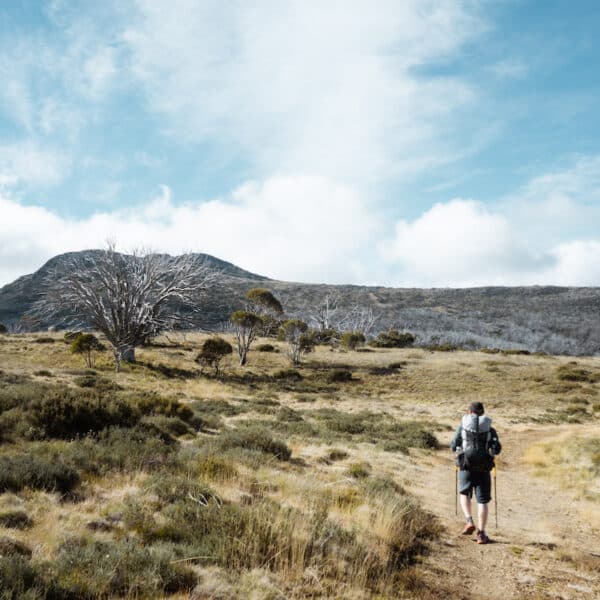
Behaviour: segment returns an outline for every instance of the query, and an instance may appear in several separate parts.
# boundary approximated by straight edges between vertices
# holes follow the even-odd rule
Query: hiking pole
[[[459,467],[455,466],[455,495],[454,493],[455,499],[455,514],[457,517],[458,513],[458,468]]]
[[[498,527],[498,500],[497,495],[496,474],[496,467],[494,466],[493,470],[494,488],[495,510],[495,522],[496,530]]]

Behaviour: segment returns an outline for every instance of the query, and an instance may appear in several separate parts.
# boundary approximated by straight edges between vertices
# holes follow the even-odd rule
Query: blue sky
[[[600,285],[600,41],[600,4],[590,0],[501,1],[359,0],[230,2],[183,0],[154,0],[89,2],[20,0],[0,6],[0,285],[33,270],[57,252],[102,246],[107,238],[115,238],[121,250],[142,247],[171,252],[204,251],[275,278],[304,281],[415,286],[526,285],[537,284]]]

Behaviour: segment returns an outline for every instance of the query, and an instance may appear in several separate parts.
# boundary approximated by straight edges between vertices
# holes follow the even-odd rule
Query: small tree
[[[0,334],[6,334],[8,331],[7,327],[2,323],[0,323]]]
[[[233,348],[231,344],[221,337],[216,336],[205,340],[201,347],[201,349],[195,360],[198,363],[202,366],[214,367],[215,371],[215,375],[218,375],[221,360],[226,356],[232,354]]]
[[[293,365],[297,365],[300,361],[300,355],[306,353],[310,352],[314,349],[315,343],[315,336],[309,331],[306,323],[299,319],[291,319],[284,322],[280,329],[279,338],[288,342],[288,355]]]
[[[360,346],[364,344],[366,340],[365,336],[362,332],[358,331],[350,331],[352,332],[347,332],[342,335],[341,342],[342,347],[352,350],[356,350]]]
[[[230,318],[234,328],[234,334],[236,341],[237,351],[241,366],[245,365],[247,361],[247,355],[252,343],[256,338],[260,329],[262,322],[261,317],[251,312],[244,310],[234,311]]]
[[[265,288],[253,288],[246,293],[246,297],[249,311],[261,316],[268,315],[275,317],[283,314],[283,308],[279,300],[275,297],[271,291]]]
[[[282,323],[281,317],[284,311],[280,301],[275,297],[271,291],[265,288],[253,288],[246,293],[246,309],[251,312],[261,317],[262,321],[260,331],[260,335],[271,337],[277,337],[279,329]]]
[[[70,348],[71,353],[82,355],[88,368],[94,367],[95,363],[95,352],[102,352],[106,351],[106,347],[101,343],[95,335],[88,333],[80,333],[72,340]]]

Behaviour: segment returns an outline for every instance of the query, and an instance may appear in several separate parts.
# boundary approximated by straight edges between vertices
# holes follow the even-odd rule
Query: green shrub
[[[155,426],[162,431],[172,436],[176,437],[192,433],[194,433],[194,429],[187,423],[178,417],[169,417],[162,415],[155,415],[153,416],[147,416],[142,418],[141,423],[144,424],[150,424]]]
[[[408,361],[397,361],[390,363],[388,366],[389,369],[401,369],[408,364]]]
[[[301,413],[289,407],[283,407],[278,410],[277,416],[277,420],[285,422],[298,422],[303,420]]]
[[[327,428],[333,432],[344,433],[354,435],[364,433],[367,429],[369,424],[368,420],[372,413],[346,413],[332,409],[325,408],[316,410],[311,412],[311,416],[319,420],[323,420]]]
[[[439,443],[436,437],[425,424],[415,421],[407,421],[405,422],[398,422],[386,424],[383,428],[384,434],[394,441],[398,442],[406,446],[414,448],[435,449],[439,448]]]
[[[83,333],[84,332],[78,331],[66,331],[63,336],[63,339],[65,343],[71,344],[77,337]]]
[[[201,349],[195,360],[198,363],[202,366],[211,367],[215,369],[215,375],[219,374],[219,369],[220,363],[224,357],[233,353],[233,348],[231,344],[221,337],[216,336],[216,337],[209,338],[203,342]]]
[[[334,383],[338,383],[347,382],[352,380],[352,372],[346,369],[335,369],[329,372],[328,371],[326,378],[328,382]]]
[[[85,375],[74,378],[73,383],[82,388],[92,388],[100,392],[117,391],[123,389],[117,383],[106,378],[98,377],[95,375]]]
[[[451,344],[434,344],[430,345],[424,346],[424,348],[430,351],[447,352],[453,352],[459,350],[458,346]]]
[[[302,375],[295,369],[288,368],[284,369],[279,369],[273,373],[273,378],[281,380],[287,380],[298,381],[302,380]]]
[[[370,464],[365,462],[358,462],[350,465],[346,471],[346,474],[350,477],[357,479],[364,479],[370,476],[372,468]]]
[[[60,462],[47,460],[27,454],[18,454],[14,455],[0,455],[0,493],[8,491],[17,492],[25,488],[48,491],[54,491],[65,494],[73,490],[80,482],[79,474],[72,468]]]
[[[65,459],[79,469],[85,472],[96,475],[103,475],[109,472],[133,472],[141,470],[150,471],[162,468],[177,451],[178,445],[174,438],[151,423],[140,423],[131,429],[113,428],[101,432],[96,436],[90,436],[72,443],[65,455]]]
[[[504,350],[501,350],[501,353],[505,355],[529,355],[532,353],[528,350],[524,349],[508,349]]]
[[[49,336],[43,336],[33,339],[34,343],[41,344],[53,344],[56,340],[53,338]]]
[[[369,342],[369,345],[376,348],[402,348],[412,346],[416,339],[414,335],[408,332],[402,333],[394,329],[387,330],[389,331],[379,333],[376,339]]]
[[[198,457],[194,472],[200,477],[212,481],[226,481],[232,479],[237,476],[238,471],[234,463],[227,459],[212,453],[203,453]]]
[[[28,418],[33,426],[43,432],[46,437],[55,438],[70,439],[113,426],[131,427],[139,420],[139,413],[126,401],[114,398],[105,398],[95,393],[77,393],[71,390],[63,392],[54,392],[31,402],[28,412]]]
[[[185,476],[160,473],[153,476],[148,479],[145,484],[146,489],[154,493],[162,503],[175,503],[181,501],[198,501],[207,503],[211,500],[217,498],[217,503],[220,502],[217,495],[207,484]]]
[[[288,461],[291,456],[291,451],[284,442],[273,439],[265,429],[253,428],[236,430],[227,432],[221,435],[217,442],[220,449],[224,451],[232,449],[243,449],[267,454],[271,454],[280,460]]]
[[[355,331],[353,332],[345,332],[341,337],[341,343],[342,347],[351,350],[355,350],[364,344],[366,340],[364,334],[360,332]]]
[[[8,333],[8,328],[2,323],[0,323],[0,334],[4,334]]]
[[[17,553],[4,553],[0,558],[0,599],[5,600],[42,600],[47,597],[46,592],[46,585],[42,577],[38,572],[35,567],[31,565],[28,559],[22,555]]]
[[[0,513],[0,526],[17,529],[25,529],[32,526],[33,522],[24,510],[9,510]]]
[[[404,495],[405,493],[402,487],[398,484],[389,476],[379,476],[370,478],[364,484],[365,491],[370,495],[376,496],[395,495]]]
[[[346,459],[349,455],[347,451],[341,449],[335,448],[331,448],[325,456],[327,460],[332,461],[337,461]]]
[[[46,369],[39,369],[41,370],[37,370],[32,373],[36,376],[43,377],[52,377],[54,376],[52,372]]]
[[[333,328],[323,328],[315,331],[315,343],[318,345],[334,345],[339,343],[341,339],[342,335],[340,332]]]
[[[576,362],[575,365],[571,364],[561,365],[557,370],[557,378],[562,381],[595,383],[599,380],[598,376],[590,371],[576,366]]]
[[[60,547],[56,558],[51,565],[49,574],[55,598],[64,598],[83,600],[121,596],[132,597],[161,597],[166,593],[189,592],[197,582],[196,576],[185,566],[173,562],[174,557],[172,549],[164,547],[145,547],[134,539],[124,539],[113,542],[102,541],[85,538],[76,538],[66,542]]]
[[[140,394],[133,394],[128,398],[144,416],[153,415],[160,415],[168,417],[177,417],[184,421],[189,423],[195,416],[195,412],[191,405],[182,403],[178,399],[171,397],[164,397],[152,392],[148,392]]]
[[[500,353],[500,349],[498,348],[482,348],[481,347],[480,352],[488,354],[496,354]]]
[[[259,344],[256,348],[257,352],[274,353],[279,352],[278,348],[272,344],[268,343],[262,343],[264,344]]]

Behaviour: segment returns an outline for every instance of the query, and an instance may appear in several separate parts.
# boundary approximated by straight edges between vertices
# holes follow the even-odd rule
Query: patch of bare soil
[[[423,506],[436,515],[445,528],[439,543],[425,559],[423,565],[425,576],[432,588],[438,587],[441,598],[450,597],[458,599],[526,599],[531,598],[600,599],[600,570],[595,569],[600,563],[600,532],[594,531],[581,519],[576,502],[569,494],[552,483],[534,476],[521,460],[527,446],[542,439],[546,440],[563,431],[564,427],[518,429],[503,433],[498,427],[504,450],[498,460],[497,487],[498,513],[498,527],[495,526],[494,499],[490,505],[490,515],[487,531],[494,543],[478,546],[474,536],[459,535],[465,522],[459,505],[455,516],[455,473],[452,454],[449,450],[442,450],[427,458],[428,465],[421,461],[413,466],[414,484],[411,489],[423,502]]]

